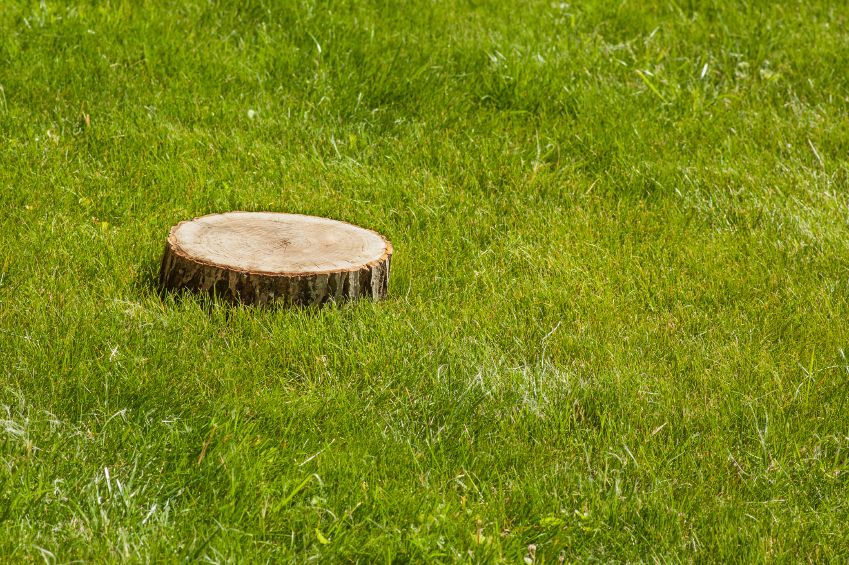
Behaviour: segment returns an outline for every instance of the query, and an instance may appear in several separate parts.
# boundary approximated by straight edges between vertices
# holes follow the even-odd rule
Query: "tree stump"
[[[160,285],[163,290],[187,289],[215,294],[231,301],[259,305],[278,303],[289,305],[319,305],[329,301],[337,302],[361,298],[381,299],[387,294],[392,244],[378,233],[340,221],[304,215],[263,212],[230,212],[203,216],[177,224],[170,231],[160,269]]]

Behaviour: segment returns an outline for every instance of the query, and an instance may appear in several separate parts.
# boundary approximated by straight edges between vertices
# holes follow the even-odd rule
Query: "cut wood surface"
[[[387,292],[391,257],[393,250],[391,243],[378,233],[340,221],[304,215],[263,212],[230,212],[204,216],[180,223],[170,230],[160,270],[160,286],[166,290],[187,289],[212,293],[230,300],[251,304],[282,303],[296,305],[306,305],[362,298],[381,299]]]

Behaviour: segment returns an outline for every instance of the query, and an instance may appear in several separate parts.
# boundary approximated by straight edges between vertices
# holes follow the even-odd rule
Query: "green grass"
[[[534,543],[536,561],[846,561],[849,557],[849,58],[849,15],[840,1],[525,2],[444,0],[432,2],[192,2],[2,2],[0,14],[0,551],[3,561],[426,561],[521,562]],[[207,299],[158,295],[155,280],[167,230],[181,219],[232,209],[298,212],[347,220],[385,233],[396,247],[388,300],[298,311],[234,308]]]

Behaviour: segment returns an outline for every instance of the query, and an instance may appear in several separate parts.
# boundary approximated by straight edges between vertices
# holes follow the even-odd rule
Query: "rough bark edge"
[[[353,269],[312,273],[285,274],[243,271],[199,260],[187,255],[172,238],[175,227],[169,235],[160,268],[159,285],[164,292],[185,289],[213,294],[232,302],[261,306],[275,304],[291,306],[320,305],[329,302],[339,302],[364,298],[378,300],[387,296],[391,259],[393,248],[387,239],[385,252],[380,258]]]

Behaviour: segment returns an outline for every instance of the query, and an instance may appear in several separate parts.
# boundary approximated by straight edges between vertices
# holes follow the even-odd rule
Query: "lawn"
[[[849,14],[840,1],[461,1],[37,2],[13,0],[0,3],[0,561],[418,562],[697,561],[846,561],[849,557]],[[233,307],[210,298],[158,293],[157,274],[168,228],[182,219],[229,210],[266,210],[327,216],[381,231],[395,246],[387,300],[291,310]]]

